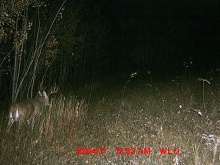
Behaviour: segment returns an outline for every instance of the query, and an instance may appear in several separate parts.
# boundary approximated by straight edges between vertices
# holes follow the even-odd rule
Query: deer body
[[[49,106],[49,98],[45,91],[39,91],[37,97],[33,99],[26,99],[19,102],[14,103],[10,108],[9,117],[9,125],[11,125],[16,121],[23,122],[24,120],[28,120],[31,118],[39,115],[43,113],[42,112],[45,106]]]

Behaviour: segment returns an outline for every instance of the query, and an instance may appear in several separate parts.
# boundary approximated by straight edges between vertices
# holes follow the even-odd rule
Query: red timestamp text
[[[124,147],[126,148],[117,147],[119,148],[115,148],[115,151],[117,155],[125,154],[129,155],[136,154],[145,154],[149,155],[151,152],[151,148],[136,148],[138,149],[134,148]]]
[[[78,154],[95,154],[93,155],[100,154],[106,154],[107,153],[106,148],[77,148],[76,150]]]

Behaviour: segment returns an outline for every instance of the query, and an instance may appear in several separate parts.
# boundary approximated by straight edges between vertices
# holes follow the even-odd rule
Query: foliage
[[[24,19],[25,15],[24,16],[25,11],[29,8],[35,8],[40,7],[44,4],[38,0],[29,0],[19,1],[13,0],[9,0],[7,1],[2,1],[0,7],[1,14],[0,17],[0,42],[6,41],[10,39],[15,35],[16,29],[16,22],[20,20]],[[26,26],[27,30],[30,30],[32,24],[30,23],[32,22],[25,22],[27,23]],[[27,33],[23,34],[23,39],[27,37]]]
[[[93,75],[90,73],[101,65],[105,65],[105,61],[108,60],[108,43],[110,42],[108,39],[109,25],[107,20],[102,10],[99,6],[95,4],[91,1],[86,1],[75,1],[67,2],[65,9],[65,14],[61,15],[63,19],[56,25],[56,34],[59,41],[59,49],[61,50],[60,55],[57,62],[60,67],[60,72],[59,72],[61,80],[60,81],[64,82],[76,80],[77,78],[84,77],[88,77],[88,74]],[[62,77],[65,75],[72,75],[67,77]]]
[[[53,16],[53,19],[49,20],[47,16],[48,16],[48,3],[41,1],[14,1],[10,1],[4,1],[1,6],[1,11],[2,11],[0,28],[1,30],[0,46],[3,48],[0,55],[1,60],[1,64],[3,72],[0,74],[5,74],[9,73],[12,79],[11,83],[12,89],[12,102],[16,101],[18,97],[32,97],[32,92],[36,82],[36,77],[40,82],[39,77],[41,77],[43,82],[48,69],[56,57],[58,52],[57,45],[58,43],[52,31],[53,26],[58,14]],[[60,8],[59,10],[56,12],[60,12]],[[25,93],[28,96],[24,96]],[[64,1],[62,5],[66,2]]]
[[[1,36],[0,41],[1,53],[0,51],[1,67],[1,75],[9,75],[6,79],[6,76],[2,81],[10,80],[12,88],[12,103],[18,98],[31,97],[33,88],[40,81],[48,82],[59,81],[59,84],[66,84],[67,81],[72,82],[78,77],[87,77],[100,68],[107,67],[110,63],[108,51],[108,46],[109,41],[108,37],[109,27],[108,22],[101,8],[91,1],[70,1],[64,5],[58,2],[34,1],[20,1],[18,2],[12,1],[5,1],[1,6],[2,15],[0,17],[1,21],[0,26]]]

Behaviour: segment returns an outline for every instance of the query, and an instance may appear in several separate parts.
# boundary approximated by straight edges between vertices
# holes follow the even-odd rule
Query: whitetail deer
[[[51,88],[48,94],[44,91],[46,90],[40,90],[38,91],[38,95],[36,98],[30,99],[26,99],[19,102],[14,103],[10,108],[9,117],[9,123],[10,127],[15,121],[23,122],[25,120],[29,121],[31,118],[42,114],[44,107],[48,106],[50,105],[49,100],[49,95],[53,94],[58,92],[59,89],[60,88],[55,85],[55,86]]]

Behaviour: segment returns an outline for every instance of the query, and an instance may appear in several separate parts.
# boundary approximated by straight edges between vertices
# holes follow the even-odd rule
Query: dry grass
[[[60,159],[66,162],[65,154],[70,154],[75,146],[76,136],[80,130],[78,128],[82,127],[84,118],[88,108],[87,104],[83,101],[78,101],[74,98],[69,98],[61,97],[56,100],[52,100],[52,105],[43,115],[38,118],[31,120],[30,124],[25,124],[19,125],[19,123],[15,123],[11,128],[6,128],[6,125],[1,131],[1,151],[0,160],[1,164],[20,164],[57,164]],[[59,155],[62,154],[62,156]]]
[[[178,80],[178,81],[166,83],[156,83],[147,84],[146,82],[140,83],[129,84],[121,91],[106,86],[109,92],[108,95],[101,95],[99,90],[99,96],[91,96],[97,99],[91,99],[88,105],[83,101],[78,101],[74,98],[66,98],[62,97],[53,101],[53,105],[40,119],[36,119],[29,125],[20,126],[15,125],[7,134],[5,129],[1,129],[1,149],[0,164],[35,164],[108,164],[114,165],[118,164],[145,165],[169,164],[178,165],[186,164],[203,165],[220,164],[219,149],[220,126],[219,113],[219,103],[211,95],[208,87],[203,88],[203,84],[195,80],[186,85],[184,81]],[[81,147],[94,148],[106,148],[107,154],[87,154],[83,155],[77,154],[76,150]],[[180,149],[180,154],[160,154],[159,147],[169,148],[172,152],[176,148]],[[137,154],[138,148],[151,148],[151,154]],[[199,109],[204,113],[202,117],[192,110]],[[116,148],[122,149],[124,154],[116,154]],[[220,98],[218,91],[212,88],[216,97]],[[135,154],[126,154],[130,151],[133,151],[135,149]]]

